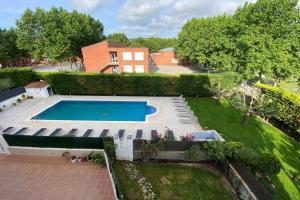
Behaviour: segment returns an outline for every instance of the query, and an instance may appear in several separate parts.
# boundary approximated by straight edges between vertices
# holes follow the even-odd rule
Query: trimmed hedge
[[[8,78],[12,81],[14,86],[17,87],[24,86],[29,83],[33,81],[39,80],[39,77],[37,73],[33,71],[30,67],[25,67],[23,68],[6,68],[0,69],[0,79],[3,79]]]
[[[300,96],[283,89],[277,87],[273,87],[268,85],[262,84],[256,84],[256,87],[261,88],[264,94],[265,94],[264,99],[264,103],[263,107],[267,110],[271,110],[274,111],[270,114],[271,118],[273,118],[283,123],[289,128],[295,131],[300,127]]]
[[[239,80],[239,75],[234,73],[214,74],[181,75],[180,76],[170,75],[148,74],[101,74],[93,73],[71,72],[41,72],[37,73],[28,68],[8,68],[0,71],[0,78],[11,78],[16,86],[23,86],[32,81],[40,80],[40,79],[48,81],[52,85],[53,89],[56,94],[73,95],[118,95],[141,96],[176,96],[180,95],[189,96],[195,96],[204,97],[211,96],[210,87],[218,82],[224,87],[231,87],[236,85]]]

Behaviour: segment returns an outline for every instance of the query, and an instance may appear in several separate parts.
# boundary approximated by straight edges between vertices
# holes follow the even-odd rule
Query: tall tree
[[[53,7],[48,11],[38,8],[34,11],[27,9],[17,22],[17,34],[18,38],[17,43],[20,48],[27,50],[38,59],[43,55],[47,56],[51,60],[60,63],[67,60],[74,60],[74,58],[78,57],[82,59],[81,48],[90,44],[101,41],[103,38],[103,26],[99,21],[94,19],[88,15],[82,14],[75,11],[70,13],[64,9]]]
[[[264,75],[269,78],[274,78],[276,83],[291,76],[295,75],[296,69],[300,67],[299,58],[299,46],[300,42],[299,37],[300,24],[299,10],[297,7],[297,0],[259,0],[254,4],[246,4],[242,7],[238,9],[233,17],[232,35],[235,39],[236,47],[235,55],[240,58],[238,60],[239,71],[243,73],[247,77],[253,77],[257,75],[261,78]]]
[[[230,36],[228,33],[228,29],[231,17],[223,15],[223,16],[212,17],[204,18],[195,18],[187,22],[183,27],[181,31],[178,36],[178,41],[176,49],[177,50],[177,54],[180,59],[187,59],[195,63],[199,63],[204,65],[208,67],[212,67],[221,70],[227,70],[233,68],[235,65],[235,60],[232,54],[234,47]]]
[[[18,48],[16,42],[17,36],[15,30],[13,29],[5,30],[7,29],[0,29],[0,61],[6,62],[12,59],[22,58],[20,57],[28,56],[27,52]]]
[[[170,47],[175,47],[176,45],[177,40],[174,38],[164,38],[152,37],[146,38],[138,37],[140,38],[135,38],[131,39],[131,43],[130,46],[133,47],[147,47],[151,53],[153,52],[157,52],[158,50]]]
[[[43,29],[45,17],[45,12],[42,8],[38,8],[34,11],[27,9],[25,10],[21,18],[17,21],[16,26],[17,40],[17,44],[19,48],[26,50],[37,59],[41,57],[42,56],[44,52],[45,42],[46,39],[43,33]]]
[[[120,43],[125,45],[129,45],[130,43],[130,41],[124,33],[112,33],[114,34],[110,34],[107,36],[107,40],[114,42]]]

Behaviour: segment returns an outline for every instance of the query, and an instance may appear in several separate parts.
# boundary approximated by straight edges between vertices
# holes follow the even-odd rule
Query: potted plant
[[[77,161],[76,158],[76,156],[71,156],[71,162],[74,163]]]

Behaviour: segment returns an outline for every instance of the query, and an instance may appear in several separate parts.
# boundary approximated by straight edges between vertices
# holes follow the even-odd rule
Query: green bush
[[[277,87],[273,87],[268,85],[262,84],[256,84],[256,87],[261,88],[264,94],[264,99],[262,107],[262,111],[267,110],[272,110],[272,112],[267,114],[271,117],[269,118],[271,118],[277,119],[276,120],[285,124],[285,126],[292,130],[296,131],[299,126],[300,128],[300,96],[283,89]]]
[[[241,149],[245,149],[246,148],[245,145],[239,142],[231,141],[227,142],[225,142],[224,145],[224,152],[226,157],[230,159],[232,159],[236,158],[236,157],[238,153]]]
[[[18,86],[24,86],[30,82],[39,80],[39,76],[29,67],[25,67],[23,68],[6,68],[0,69],[0,79],[5,79],[9,78],[14,84],[14,86],[20,87]]]
[[[207,153],[210,158],[216,161],[221,161],[225,159],[224,147],[223,142],[217,141],[209,141],[202,144],[204,149]]]
[[[87,160],[90,162],[98,164],[102,166],[103,167],[107,166],[106,165],[106,161],[102,153],[100,153],[90,152],[87,157]]]
[[[202,150],[200,145],[199,144],[194,144],[196,145],[192,145],[190,148],[185,151],[185,159],[190,161],[197,162],[201,161],[206,159],[206,156],[204,151]]]
[[[15,85],[14,84],[11,80],[11,78],[2,78],[4,79],[0,79],[0,91],[6,90],[11,88]]]
[[[279,173],[281,168],[281,165],[278,159],[274,156],[272,154],[264,153],[265,154],[260,154],[256,159],[254,163],[255,163],[255,166],[253,166],[253,170],[257,173],[261,174],[265,176],[273,176]]]

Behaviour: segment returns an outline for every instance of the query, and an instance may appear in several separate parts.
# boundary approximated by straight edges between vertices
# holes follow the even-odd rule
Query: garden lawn
[[[196,200],[200,199],[205,200],[231,200],[235,199],[233,194],[229,188],[225,187],[221,177],[206,169],[185,166],[162,164],[140,163],[135,164],[137,169],[153,187],[153,191],[155,192],[157,199],[166,200]],[[118,160],[113,167],[123,194],[125,200],[143,199],[143,195],[137,183],[131,180],[128,174],[124,169],[126,163]]]
[[[113,165],[113,169],[115,173],[116,178],[120,188],[119,188],[124,200],[139,200],[143,199],[143,195],[138,185],[138,183],[130,179],[129,175],[125,169],[125,163],[124,163],[121,161],[115,161]]]
[[[291,199],[294,200],[300,199],[300,176],[299,172],[300,168],[300,145],[286,135],[281,131],[271,125],[264,122],[258,117],[251,117],[248,125],[244,126],[241,125],[242,113],[238,110],[229,105],[227,101],[223,100],[220,105],[215,104],[215,100],[211,98],[188,98],[188,102],[194,112],[198,118],[201,125],[204,129],[213,129],[218,131],[226,141],[232,140],[241,142],[259,152],[268,152],[277,156],[283,167],[281,171],[273,180],[276,187],[275,195],[276,199],[285,200]]]

